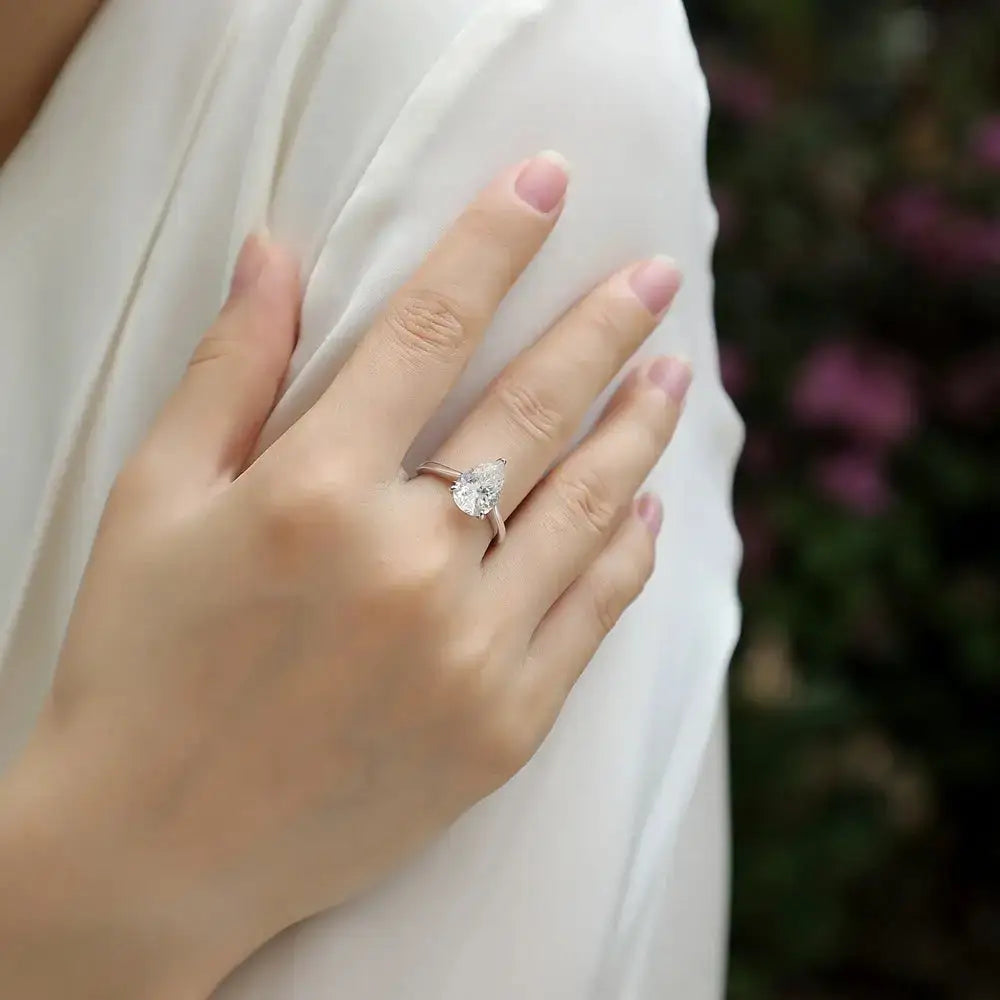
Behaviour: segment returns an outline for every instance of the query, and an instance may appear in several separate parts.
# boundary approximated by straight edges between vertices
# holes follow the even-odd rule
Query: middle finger
[[[505,482],[500,500],[501,514],[508,517],[557,458],[597,396],[655,328],[672,301],[682,280],[675,264],[669,258],[656,257],[621,270],[592,291],[531,346],[525,349],[496,377],[480,401],[441,448],[433,460],[460,470],[478,462],[506,458]]]

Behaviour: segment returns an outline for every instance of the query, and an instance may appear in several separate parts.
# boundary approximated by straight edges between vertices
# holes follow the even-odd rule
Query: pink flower
[[[819,489],[834,501],[863,516],[873,516],[883,513],[891,505],[892,497],[886,478],[883,458],[880,454],[864,449],[854,449],[819,461],[814,468],[814,478]]]
[[[995,115],[987,118],[980,122],[973,135],[971,146],[972,155],[980,164],[990,169],[1000,171],[1000,115]]]
[[[893,445],[905,439],[912,432],[917,420],[917,402],[915,385],[908,366],[900,359],[884,354],[862,353],[848,342],[838,341],[819,345],[807,358],[798,376],[791,399],[792,410],[800,422],[806,426],[848,429],[873,445]]]
[[[889,199],[877,210],[886,234],[897,244],[906,249],[922,249],[932,243],[947,213],[947,207],[939,191],[924,187],[903,188]]]
[[[877,212],[882,230],[895,245],[920,260],[927,269],[952,274],[974,274],[1000,267],[1000,219],[982,217],[947,203],[938,191],[928,188],[915,187],[903,190],[886,201]]]
[[[743,351],[733,343],[722,343],[719,348],[719,359],[721,379],[726,390],[733,399],[737,399],[744,394],[751,380],[750,365]]]

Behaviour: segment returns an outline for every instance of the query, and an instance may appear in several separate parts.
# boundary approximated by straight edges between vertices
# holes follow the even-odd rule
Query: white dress
[[[473,364],[411,452],[412,464],[429,455],[492,374],[586,289],[629,259],[663,250],[676,256],[687,278],[683,293],[647,349],[687,354],[697,375],[676,440],[649,480],[666,502],[656,575],[589,667],[552,734],[528,766],[370,895],[289,929],[233,973],[216,993],[225,1000],[553,1000],[720,997],[723,988],[728,864],[723,678],[739,624],[735,581],[740,549],[730,510],[731,476],[743,429],[719,382],[712,316],[711,254],[716,224],[705,175],[706,92],[680,0],[108,0],[61,75],[37,121],[0,173],[0,767],[22,746],[52,676],[62,635],[110,482],[149,425],[221,302],[242,236],[264,222],[301,256],[305,295],[302,332],[281,398],[263,432],[270,442],[315,400],[379,306],[466,201],[499,167],[543,148],[556,148],[574,164],[569,203],[553,237],[504,305]]]

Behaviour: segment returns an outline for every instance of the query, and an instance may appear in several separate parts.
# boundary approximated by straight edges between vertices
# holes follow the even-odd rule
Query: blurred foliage
[[[737,481],[737,510],[745,541],[745,631],[731,674],[735,873],[729,996],[734,1000],[986,1000],[1000,996],[1000,613],[997,549],[1000,500],[1000,4],[986,0],[688,0],[689,14],[714,99],[709,158],[720,219],[717,310],[724,377],[748,424],[747,446]]]

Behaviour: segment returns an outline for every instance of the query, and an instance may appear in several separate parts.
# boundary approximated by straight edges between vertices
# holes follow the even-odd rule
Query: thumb
[[[181,382],[160,413],[144,446],[173,491],[181,481],[198,488],[232,480],[241,472],[275,400],[296,340],[299,306],[298,268],[292,257],[263,234],[253,234],[243,243],[234,272],[229,296],[218,317],[198,343]]]

